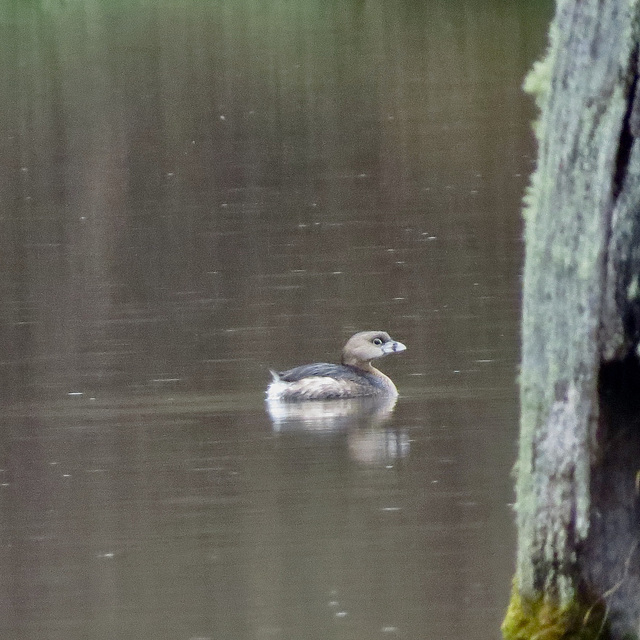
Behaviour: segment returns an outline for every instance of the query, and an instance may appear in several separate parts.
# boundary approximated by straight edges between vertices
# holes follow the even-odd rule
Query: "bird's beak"
[[[398,353],[406,350],[406,346],[402,343],[397,341],[390,341],[382,345],[382,349],[385,354]]]

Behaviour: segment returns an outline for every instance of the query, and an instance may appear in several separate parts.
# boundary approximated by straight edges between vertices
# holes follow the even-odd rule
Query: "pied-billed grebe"
[[[371,365],[371,361],[389,354],[405,351],[405,345],[392,339],[388,333],[380,331],[366,331],[357,333],[348,340],[343,349],[341,364],[317,363],[301,366],[282,372],[272,372],[273,379],[267,390],[267,400],[298,401],[349,398],[386,395],[397,396],[397,390],[391,379]]]

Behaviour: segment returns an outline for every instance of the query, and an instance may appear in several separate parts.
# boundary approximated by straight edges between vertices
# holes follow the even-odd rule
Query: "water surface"
[[[519,90],[523,75],[543,49],[551,4],[519,2],[181,2],[14,2],[0,19],[0,256],[0,388],[3,404],[0,444],[0,630],[9,639],[263,639],[496,638],[509,593],[514,554],[511,467],[515,456],[521,231],[520,202],[533,161],[532,106]],[[386,329],[409,349],[380,363],[402,392],[395,407],[379,411],[334,410],[331,415],[271,416],[263,403],[268,371],[313,361],[335,361],[346,338],[361,329]]]

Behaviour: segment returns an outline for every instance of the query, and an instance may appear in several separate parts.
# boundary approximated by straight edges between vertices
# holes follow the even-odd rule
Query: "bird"
[[[285,371],[277,372],[271,370],[272,379],[267,389],[267,401],[299,402],[303,401],[357,398],[376,396],[398,396],[397,388],[390,378],[371,365],[371,361],[387,355],[406,351],[406,345],[390,337],[389,333],[382,331],[363,331],[355,334],[347,341],[342,350],[341,364],[319,363],[303,365]]]

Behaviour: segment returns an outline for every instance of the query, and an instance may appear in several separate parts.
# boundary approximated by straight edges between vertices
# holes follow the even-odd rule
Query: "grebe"
[[[271,372],[273,379],[267,390],[267,400],[295,401],[354,398],[372,396],[397,396],[397,390],[390,378],[371,365],[371,361],[392,353],[398,353],[406,350],[405,345],[391,338],[388,333],[381,331],[367,331],[357,333],[348,340],[342,351],[341,364],[317,363],[299,366],[283,372]]]

